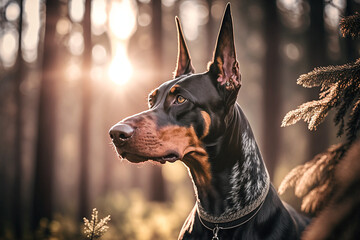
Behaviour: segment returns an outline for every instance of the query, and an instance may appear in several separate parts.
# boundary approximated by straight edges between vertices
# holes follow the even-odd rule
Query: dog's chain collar
[[[197,204],[197,211],[200,217],[204,220],[211,223],[226,223],[235,221],[247,215],[253,211],[264,202],[270,188],[270,181],[269,176],[267,170],[266,172],[265,185],[259,197],[253,201],[253,203],[240,209],[235,209],[235,211],[229,213],[227,212],[219,216],[214,216],[208,213],[201,205],[200,201],[198,200],[196,206]]]
[[[218,234],[219,230],[225,230],[235,228],[240,226],[248,222],[255,217],[261,208],[265,201],[265,199],[269,191],[270,187],[270,181],[269,176],[266,170],[265,186],[260,196],[250,205],[239,210],[232,214],[222,215],[218,217],[213,216],[205,211],[198,200],[196,205],[198,218],[199,218],[200,222],[204,227],[213,232],[213,236],[212,240],[219,240]]]
[[[209,225],[211,224],[215,226],[213,227],[211,227],[207,225],[201,217],[199,213],[198,215],[198,219],[199,217],[200,222],[204,227],[213,232],[213,235],[212,240],[219,240],[218,234],[219,230],[226,230],[235,228],[245,224],[255,217],[261,208],[263,204],[266,201],[264,201],[257,207],[258,208],[254,210],[252,215],[246,216],[243,217],[230,223],[209,223]]]

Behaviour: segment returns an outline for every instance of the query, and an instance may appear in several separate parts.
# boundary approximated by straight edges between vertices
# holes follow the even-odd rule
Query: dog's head
[[[197,168],[202,166],[206,168],[209,153],[205,150],[207,145],[213,145],[221,138],[228,123],[231,119],[233,109],[241,83],[240,73],[235,51],[232,20],[229,3],[228,3],[223,19],[214,53],[213,59],[209,66],[208,71],[204,73],[196,74],[192,65],[191,60],[178,18],[175,18],[178,32],[178,57],[173,79],[162,84],[149,95],[149,110],[140,113],[122,120],[110,129],[110,135],[118,153],[121,157],[135,163],[151,160],[157,161],[162,163],[182,160],[189,166]]]

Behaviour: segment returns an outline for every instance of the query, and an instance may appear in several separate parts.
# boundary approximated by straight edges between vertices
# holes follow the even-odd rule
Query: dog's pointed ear
[[[237,93],[240,88],[241,84],[241,77],[239,68],[239,64],[236,58],[233,29],[232,16],[231,17],[230,3],[228,3],[226,7],[218,37],[214,53],[213,60],[210,65],[209,70],[215,77],[217,84],[224,87],[227,92],[231,92],[233,96],[233,93]]]
[[[177,28],[178,38],[178,50],[177,63],[176,68],[174,72],[174,78],[178,77],[184,74],[193,73],[195,72],[195,70],[191,63],[191,59],[189,53],[184,37],[180,23],[180,22],[178,17],[175,18]]]

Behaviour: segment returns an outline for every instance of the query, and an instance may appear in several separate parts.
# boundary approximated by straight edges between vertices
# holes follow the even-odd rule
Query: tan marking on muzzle
[[[156,121],[153,116],[149,117],[147,112],[145,116],[138,115],[133,118],[131,117],[126,120],[126,124],[129,124],[136,129],[135,133],[122,149],[123,151],[145,157],[149,159],[166,155],[172,152],[175,152],[179,154],[179,158],[187,165],[204,187],[210,186],[211,176],[210,166],[207,153],[192,126],[188,127],[179,126],[175,125],[163,127],[159,129],[156,124]],[[208,122],[209,118],[210,117],[205,115],[204,119]]]
[[[171,127],[166,127],[160,130],[160,139],[162,139],[166,146],[171,147],[177,146],[181,149],[183,149],[181,159],[189,168],[199,188],[203,189],[207,189],[210,185],[211,177],[210,164],[208,161],[208,155],[205,149],[202,147],[201,142],[197,136],[195,131],[192,126],[188,128],[184,127],[176,126],[169,126]],[[208,114],[207,121],[210,117]]]

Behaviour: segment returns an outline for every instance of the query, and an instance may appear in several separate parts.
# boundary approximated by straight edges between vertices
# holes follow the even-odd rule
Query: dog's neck
[[[195,169],[189,166],[190,172],[192,177],[197,198],[198,211],[201,217],[210,222],[230,222],[246,215],[258,207],[264,201],[269,189],[270,179],[248,121],[238,105],[236,104],[232,115],[223,138],[220,145],[207,147],[208,156],[207,157],[209,165],[203,164],[203,170],[199,166]],[[207,177],[211,177],[205,185],[204,182]],[[210,170],[210,176],[203,175]],[[218,152],[213,149],[222,149]],[[213,155],[212,152],[218,153]]]

